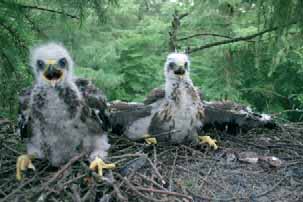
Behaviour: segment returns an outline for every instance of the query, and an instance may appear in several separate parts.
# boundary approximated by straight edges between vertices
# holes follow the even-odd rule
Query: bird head
[[[48,43],[34,48],[31,52],[31,66],[35,74],[37,81],[45,85],[50,85],[54,87],[59,84],[72,79],[73,73],[73,62],[70,55],[66,49],[62,46],[58,44],[54,43]]]
[[[166,79],[173,80],[179,80],[181,81],[189,78],[189,73],[190,63],[189,59],[187,55],[183,53],[172,53],[168,55],[165,64],[165,69],[164,67],[165,75]]]

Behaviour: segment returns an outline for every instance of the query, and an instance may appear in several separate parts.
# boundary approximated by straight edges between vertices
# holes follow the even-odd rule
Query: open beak
[[[52,61],[48,61],[46,65],[47,65],[45,71],[43,73],[43,79],[50,83],[53,87],[64,78],[64,74],[62,70],[57,68],[56,67],[55,63]]]
[[[184,76],[186,71],[185,72],[185,68],[183,66],[179,66],[179,68],[174,71],[174,74],[178,76],[179,76],[179,78],[183,79]]]

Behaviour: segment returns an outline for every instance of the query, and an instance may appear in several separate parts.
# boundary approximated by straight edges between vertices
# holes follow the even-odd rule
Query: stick
[[[148,192],[152,192],[162,194],[171,195],[182,198],[188,199],[189,201],[193,201],[193,198],[190,196],[176,192],[165,191],[163,190],[158,190],[150,188],[138,187],[137,185],[135,188],[138,190]]]
[[[126,183],[126,184],[128,187],[129,188],[135,192],[135,194],[136,194],[147,200],[157,202],[163,202],[163,200],[159,200],[157,199],[151,198],[145,195],[138,191],[137,187],[131,184],[127,178],[121,176],[120,174],[116,173],[116,174],[118,177],[119,178],[125,183]]]
[[[41,191],[47,187],[58,178],[74,163],[80,159],[85,155],[85,152],[83,152],[78,155],[74,157],[59,170],[51,179],[42,186]]]

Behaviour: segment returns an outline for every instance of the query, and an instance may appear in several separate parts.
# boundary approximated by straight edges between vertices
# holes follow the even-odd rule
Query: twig
[[[11,151],[18,155],[21,155],[21,152],[19,152],[16,150],[12,148],[5,144],[2,144],[2,146]]]
[[[179,14],[181,15],[179,15],[177,10],[176,9],[173,15],[173,19],[171,23],[171,28],[169,32],[169,49],[170,51],[174,51],[178,48],[177,45],[177,36],[178,30],[180,26],[180,23],[181,19],[189,15],[189,13]]]
[[[136,175],[140,176],[142,178],[147,181],[151,183],[157,187],[161,189],[167,190],[164,188],[164,187],[153,180],[144,175],[140,173],[136,173]]]
[[[197,33],[199,34],[195,34],[185,37],[183,37],[176,40],[178,41],[182,41],[190,39],[195,37],[202,36],[209,36],[220,37],[225,38],[232,39],[232,37],[224,35],[211,33]]]
[[[246,36],[243,36],[230,39],[226,40],[219,41],[211,43],[206,44],[195,48],[188,48],[188,53],[191,53],[205,49],[217,46],[226,44],[233,43],[237,42],[250,40],[259,36],[261,36],[267,33],[275,31],[279,29],[281,27],[274,27],[267,29],[257,33]],[[296,24],[296,22],[293,22],[286,26],[288,26],[294,24]]]
[[[110,172],[110,180],[108,179],[104,179],[105,181],[106,182],[113,187],[114,191],[113,191],[118,199],[121,201],[128,201],[128,199],[121,193],[120,186],[115,179],[111,171]]]
[[[74,202],[81,202],[81,198],[79,194],[79,192],[75,186],[73,186],[72,185],[71,190],[73,194],[71,194],[71,198],[72,197]]]
[[[154,198],[151,198],[145,195],[138,191],[137,187],[136,187],[130,183],[128,179],[126,177],[122,177],[120,174],[116,173],[117,177],[121,179],[123,182],[127,184],[128,188],[129,188],[133,191],[136,193],[134,194],[136,194],[147,200],[157,202],[163,202],[163,200],[159,200]]]
[[[175,172],[176,162],[178,155],[178,149],[176,149],[175,154],[174,161],[173,162],[172,169],[170,174],[169,185],[169,191],[172,191],[172,187],[174,172]]]
[[[6,201],[12,196],[20,191],[21,191],[21,189],[32,182],[37,178],[39,174],[43,173],[48,167],[47,165],[45,168],[44,168],[38,173],[30,179],[29,180],[25,182],[20,185],[9,194],[4,197],[0,202],[4,202]]]
[[[166,184],[165,180],[164,179],[160,173],[157,168],[152,161],[148,158],[147,159],[148,161],[152,167],[156,174],[160,179],[162,184]]]
[[[85,152],[83,152],[78,155],[74,157],[59,170],[53,177],[42,186],[41,190],[42,190],[46,188],[58,178],[74,163],[80,159],[85,155]]]
[[[148,192],[152,192],[162,194],[168,195],[172,195],[178,197],[184,198],[190,200],[188,201],[193,201],[193,198],[190,196],[176,192],[165,191],[163,190],[158,190],[150,188],[138,187],[139,186],[135,187],[138,190]]]
[[[201,190],[202,189],[204,185],[207,180],[207,179],[211,173],[212,172],[212,168],[210,168],[207,174],[206,175],[205,177],[204,175],[204,180],[202,180],[202,182],[199,186],[199,190]]]
[[[16,4],[16,6],[17,6],[24,9],[28,9],[37,10],[49,12],[53,13],[67,16],[74,19],[80,19],[80,17],[78,16],[73,15],[66,13],[62,11],[54,10],[42,7],[29,5]]]
[[[110,159],[116,159],[128,157],[147,157],[147,155],[143,153],[137,153],[133,154],[128,154],[120,155],[107,157]]]

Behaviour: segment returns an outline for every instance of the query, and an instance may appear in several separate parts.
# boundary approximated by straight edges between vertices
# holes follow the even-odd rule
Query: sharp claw
[[[117,166],[116,165],[111,163],[112,164],[106,164],[103,160],[98,157],[93,161],[92,161],[89,167],[90,169],[95,171],[97,170],[99,176],[103,176],[103,169],[113,169]]]
[[[153,145],[157,144],[157,139],[155,137],[151,137],[151,135],[147,134],[145,136],[144,134],[144,139],[147,144],[152,145]]]
[[[203,144],[205,143],[209,145],[209,146],[214,148],[214,150],[217,150],[218,148],[217,143],[216,145],[217,140],[213,139],[209,136],[199,136],[200,143]]]
[[[35,169],[35,168],[33,164],[32,163],[32,159],[35,158],[31,155],[22,155],[18,157],[16,165],[16,176],[17,180],[21,181],[23,177],[22,176],[22,171],[24,171],[28,169],[36,170]]]
[[[33,165],[31,161],[28,166],[28,168],[34,170],[35,171],[36,170],[34,165]]]

